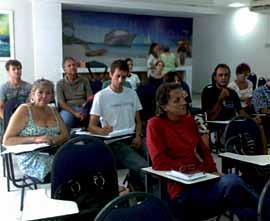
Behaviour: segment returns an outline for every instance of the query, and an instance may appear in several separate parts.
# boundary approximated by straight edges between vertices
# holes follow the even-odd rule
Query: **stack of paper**
[[[206,173],[202,172],[198,172],[190,174],[180,172],[178,171],[172,170],[168,172],[166,172],[167,175],[181,179],[188,181],[191,181],[197,179],[202,178],[206,176]]]

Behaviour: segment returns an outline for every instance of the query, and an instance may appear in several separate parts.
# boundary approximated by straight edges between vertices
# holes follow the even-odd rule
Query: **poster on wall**
[[[159,43],[162,46],[168,46],[172,52],[176,52],[179,48],[184,46],[189,58],[189,63],[191,63],[192,50],[192,26],[193,18],[167,17],[141,15],[110,13],[86,11],[68,10],[64,10],[62,14],[63,26],[63,52],[64,56],[71,56],[78,60],[90,61],[95,60],[102,62],[108,65],[115,59],[122,59],[130,57],[134,60],[134,66],[145,67],[150,45],[155,42]]]
[[[0,10],[0,61],[5,61],[9,59],[14,58],[14,42],[13,23],[13,12],[9,10]]]

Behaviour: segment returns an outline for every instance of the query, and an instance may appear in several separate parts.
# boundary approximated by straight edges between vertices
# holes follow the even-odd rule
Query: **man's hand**
[[[82,112],[75,112],[73,115],[81,121],[84,120],[84,116]]]
[[[100,133],[101,135],[105,135],[105,136],[109,134],[109,133],[113,131],[113,127],[111,125],[108,125],[104,126],[104,127],[100,129]]]
[[[140,136],[136,136],[132,141],[131,145],[130,146],[135,149],[139,149],[140,148],[142,144],[142,140]]]
[[[223,88],[220,94],[218,99],[221,101],[225,100],[225,98],[229,97],[230,93],[228,89],[227,88]]]

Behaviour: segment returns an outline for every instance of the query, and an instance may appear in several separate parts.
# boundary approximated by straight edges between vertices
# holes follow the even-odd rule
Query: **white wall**
[[[197,92],[201,92],[203,88],[210,80],[214,67],[219,63],[226,63],[231,67],[232,73],[231,81],[235,76],[235,68],[239,63],[244,62],[250,64],[252,71],[261,76],[266,76],[270,77],[270,48],[265,48],[265,43],[270,43],[269,34],[269,24],[270,20],[267,15],[257,14],[243,14],[243,10],[239,15],[239,11],[232,11],[225,15],[206,15],[194,17],[193,30],[193,91]],[[244,34],[246,30],[252,26],[254,23],[254,28],[248,33]],[[243,15],[242,22],[236,27],[235,22],[239,22],[239,21]],[[239,32],[239,28],[244,30]]]
[[[40,1],[32,0],[33,24],[33,40],[34,52],[35,74],[35,79],[42,78],[40,77],[46,78],[55,82],[62,78],[62,69],[61,71],[63,53],[62,34],[62,12],[61,3],[57,1],[51,0],[44,1]]]
[[[31,82],[33,81],[34,71],[33,49],[32,22],[32,11],[31,4],[30,0],[7,0],[5,1],[0,1],[0,9],[5,10],[13,10],[14,18],[15,52],[15,58],[21,61],[23,66],[23,79]],[[5,62],[0,61],[0,84],[7,80],[7,74],[5,68]]]

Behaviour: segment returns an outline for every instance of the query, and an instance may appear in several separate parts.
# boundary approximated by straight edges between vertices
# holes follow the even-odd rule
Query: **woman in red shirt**
[[[192,116],[186,115],[187,111],[185,98],[185,94],[176,83],[165,83],[159,87],[157,91],[156,100],[157,107],[156,112],[156,116],[150,119],[147,126],[147,145],[149,149],[149,153],[153,164],[152,167],[157,170],[175,170],[190,173],[188,172],[202,171],[212,173],[218,173],[216,166],[209,149],[202,141],[196,124]],[[175,214],[181,221],[206,219],[219,214],[228,209],[229,209],[238,216],[240,220],[256,220],[258,197],[244,182],[239,176],[232,174],[221,176],[220,178],[194,185],[183,185],[177,182],[168,182],[168,190],[169,196],[172,201],[172,207]]]

